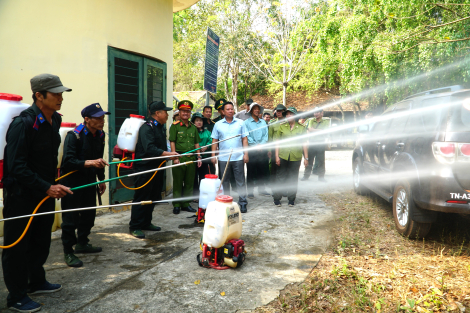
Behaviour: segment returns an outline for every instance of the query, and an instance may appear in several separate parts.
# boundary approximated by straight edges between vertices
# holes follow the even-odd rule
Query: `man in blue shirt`
[[[249,155],[250,153],[250,161],[247,165],[247,188],[248,198],[254,198],[253,191],[254,193],[254,187],[257,186],[259,195],[270,196],[270,194],[266,192],[265,185],[269,170],[269,166],[268,151],[256,146],[259,146],[268,142],[268,125],[264,120],[259,118],[260,112],[264,110],[258,103],[253,102],[248,113],[252,115],[246,120],[244,122],[247,132],[248,144],[250,148]]]
[[[218,161],[215,157],[217,148],[219,148],[219,173],[223,173],[228,165],[226,176],[223,182],[224,193],[230,196],[230,178],[233,174],[236,182],[239,199],[238,203],[242,213],[246,213],[247,209],[246,188],[245,183],[244,164],[249,162],[248,151],[239,151],[248,147],[248,142],[245,125],[240,119],[234,118],[234,107],[232,102],[225,102],[223,108],[224,118],[215,124],[211,135],[212,139],[212,161],[215,165]],[[229,165],[228,162],[228,153],[232,148],[233,150]],[[225,139],[238,135],[242,136],[215,144]]]

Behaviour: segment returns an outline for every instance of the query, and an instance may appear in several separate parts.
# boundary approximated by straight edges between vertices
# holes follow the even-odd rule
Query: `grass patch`
[[[340,194],[326,194],[319,196],[327,205],[335,210],[336,219],[333,244],[303,283],[288,285],[280,294],[277,299],[265,306],[256,309],[256,313],[287,312],[469,312],[470,302],[470,221],[455,214],[443,214],[434,225],[429,236],[420,240],[401,237],[395,229],[391,205],[374,195],[359,196],[351,191]]]

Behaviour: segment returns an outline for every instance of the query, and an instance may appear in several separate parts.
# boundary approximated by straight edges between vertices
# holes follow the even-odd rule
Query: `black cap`
[[[249,98],[251,99],[248,99],[245,101],[246,105],[250,106],[254,101],[252,100],[254,99]]]
[[[34,77],[30,80],[32,92],[48,91],[54,93],[70,92],[72,89],[63,86],[58,76],[50,74],[41,74]]]
[[[100,117],[106,114],[107,115],[111,114],[110,112],[104,111],[102,109],[99,103],[94,103],[84,108],[81,112],[82,117]]]
[[[149,104],[149,110],[151,114],[156,113],[154,112],[159,111],[163,110],[166,111],[170,111],[173,109],[168,107],[167,107],[165,103],[162,101],[156,101]]]

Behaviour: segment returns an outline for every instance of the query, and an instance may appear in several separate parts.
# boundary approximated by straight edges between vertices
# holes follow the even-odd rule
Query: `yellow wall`
[[[172,79],[173,75],[172,54],[173,0],[81,0],[77,1],[63,0],[0,0],[0,92],[11,93],[22,95],[25,103],[32,103],[29,78],[41,73],[51,73],[59,76],[65,86],[74,89],[69,93],[64,93],[64,101],[60,112],[63,116],[63,121],[80,123],[82,119],[80,113],[83,107],[98,101],[104,109],[108,107],[108,69],[107,50],[109,46],[159,59],[167,64],[167,103],[172,104]]]

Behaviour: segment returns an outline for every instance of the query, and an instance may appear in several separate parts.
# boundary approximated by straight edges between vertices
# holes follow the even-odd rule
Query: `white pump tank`
[[[220,248],[228,241],[232,239],[239,239],[242,232],[242,219],[239,205],[235,202],[233,202],[232,196],[222,195],[216,197],[216,200],[208,204],[205,215],[205,221],[203,235],[203,243],[214,248]]]
[[[223,195],[223,187],[221,186],[221,182],[217,175],[213,174],[207,174],[204,179],[201,180],[200,187],[199,208],[206,209],[209,203],[215,200],[217,195]],[[220,185],[220,190],[218,189]]]
[[[76,127],[76,123],[74,123],[62,122],[60,127],[59,132],[61,139],[61,143],[59,147],[58,156],[58,168],[60,168],[63,155],[64,142],[68,132],[72,130]]]
[[[126,150],[130,152],[134,152],[138,138],[139,129],[145,122],[144,116],[131,114],[129,118],[126,118],[119,131],[117,142],[118,147],[122,150]]]
[[[12,121],[13,117],[17,116],[24,110],[26,109],[31,105],[19,102],[23,99],[22,96],[11,94],[4,93],[0,93],[0,160],[3,160],[4,156],[4,150],[6,143],[6,134],[9,126]]]

